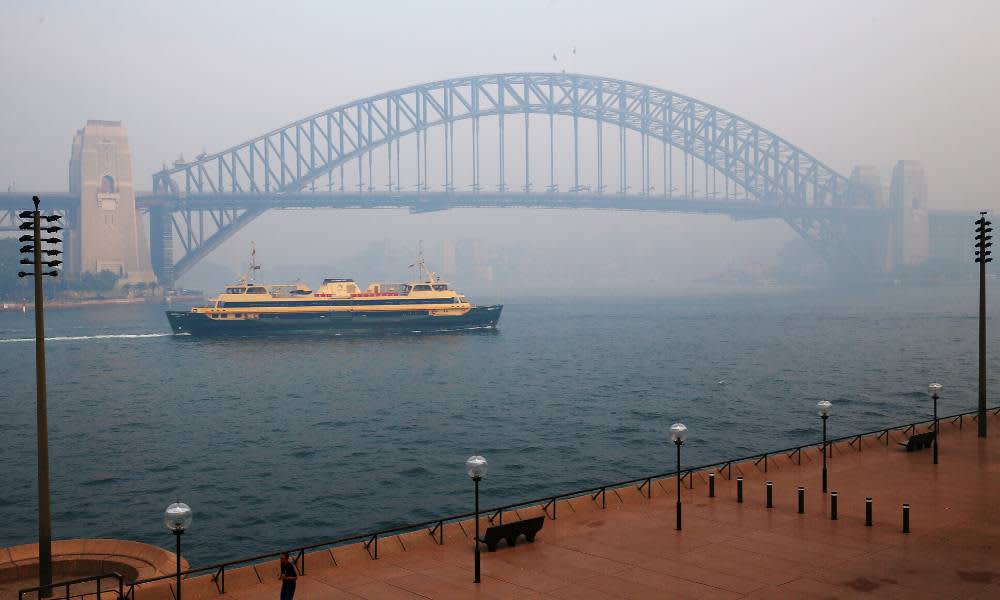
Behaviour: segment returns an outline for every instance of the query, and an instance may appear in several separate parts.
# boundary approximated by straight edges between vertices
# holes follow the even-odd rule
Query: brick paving
[[[731,481],[716,475],[716,498],[708,498],[707,472],[694,475],[693,489],[683,488],[684,530],[674,530],[674,479],[654,480],[650,499],[634,487],[608,490],[606,510],[588,496],[559,502],[557,520],[548,520],[534,543],[482,553],[482,584],[473,584],[472,522],[447,524],[442,546],[424,531],[380,540],[378,560],[373,560],[360,544],[307,554],[305,574],[299,577],[296,599],[538,598],[583,600],[592,598],[769,599],[871,598],[888,599],[1000,598],[1000,525],[995,517],[1000,495],[1000,417],[989,416],[992,437],[981,441],[970,418],[962,424],[942,422],[940,464],[933,466],[931,450],[907,453],[897,443],[909,436],[893,431],[889,444],[873,436],[854,443],[835,444],[829,462],[831,490],[839,491],[839,520],[830,520],[828,500],[820,491],[820,449],[803,450],[800,466],[794,458],[770,456],[765,474],[763,462],[733,464]],[[225,598],[232,600],[278,599],[279,587],[276,561],[226,572],[226,594],[221,596],[208,576],[184,581],[184,599]],[[137,600],[173,598],[172,586],[160,584],[136,591]],[[543,514],[540,507],[505,513],[504,521]],[[911,534],[902,533],[901,503],[911,505]],[[865,527],[865,496],[874,497],[874,526]],[[774,509],[765,508],[765,480],[774,481]],[[744,504],[736,503],[735,476],[744,476]],[[805,514],[797,514],[797,487],[806,486]]]

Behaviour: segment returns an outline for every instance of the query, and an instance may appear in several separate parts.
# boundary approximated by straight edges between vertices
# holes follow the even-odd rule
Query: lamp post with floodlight
[[[167,507],[164,514],[164,523],[167,529],[171,531],[175,536],[176,540],[176,600],[181,600],[181,535],[191,526],[193,518],[192,512],[189,506],[180,502],[176,502]]]
[[[682,423],[675,423],[670,428],[671,439],[676,446],[677,454],[677,460],[676,483],[677,490],[676,507],[676,528],[679,532],[682,528],[681,484],[681,447],[687,438],[688,430],[686,426]]]
[[[468,476],[474,481],[475,487],[475,534],[474,583],[480,583],[480,544],[479,521],[479,483],[486,475],[488,467],[488,462],[483,456],[475,455],[468,458],[465,464]]]
[[[828,488],[827,461],[827,420],[832,413],[832,404],[828,401],[824,400],[817,403],[818,413],[822,420],[822,451],[823,455],[822,468],[822,487],[823,493],[826,493]]]

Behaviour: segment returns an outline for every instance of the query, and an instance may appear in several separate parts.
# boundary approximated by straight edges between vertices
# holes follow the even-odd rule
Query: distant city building
[[[853,168],[850,179],[853,186],[859,186],[868,190],[871,194],[870,199],[867,204],[872,207],[881,208],[885,206],[880,172],[877,166],[870,165],[860,165]]]
[[[440,244],[441,261],[438,267],[443,274],[448,277],[453,277],[456,272],[456,243],[450,240],[442,240]]]

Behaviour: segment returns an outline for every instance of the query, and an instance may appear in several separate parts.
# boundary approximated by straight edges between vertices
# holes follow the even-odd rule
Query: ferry
[[[476,306],[427,267],[421,252],[413,266],[419,269],[418,280],[394,284],[372,283],[362,290],[352,278],[327,278],[315,291],[303,284],[260,284],[254,281],[255,272],[260,269],[253,250],[248,271],[238,283],[227,286],[217,297],[209,299],[207,305],[194,307],[188,311],[166,311],[171,329],[178,334],[205,335],[252,335],[287,332],[353,332],[376,331],[432,332],[474,329],[496,329],[503,305]]]

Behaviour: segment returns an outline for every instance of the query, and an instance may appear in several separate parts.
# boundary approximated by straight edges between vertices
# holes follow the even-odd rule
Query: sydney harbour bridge
[[[403,208],[418,211],[492,207],[599,209],[723,214],[738,219],[783,219],[836,270],[868,277],[926,260],[929,246],[926,189],[919,165],[905,160],[896,165],[887,199],[877,173],[860,167],[849,178],[771,130],[722,108],[676,92],[622,80],[565,73],[507,73],[442,80],[370,96],[304,118],[220,151],[177,160],[153,175],[151,192],[135,192],[126,137],[117,122],[90,122],[74,141],[69,194],[47,194],[50,207],[65,212],[76,258],[66,265],[88,271],[111,264],[122,273],[145,261],[166,288],[238,230],[269,209],[316,208]],[[0,230],[15,227],[14,216],[32,192],[0,194]],[[122,213],[132,200],[132,215],[148,214],[148,239],[140,217]],[[132,238],[116,245],[114,235]]]

